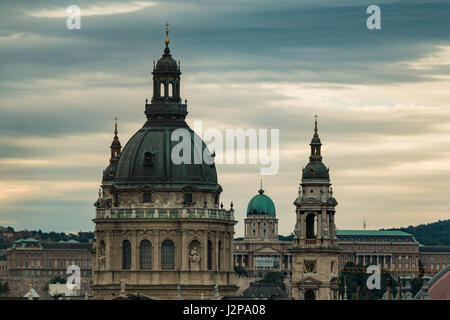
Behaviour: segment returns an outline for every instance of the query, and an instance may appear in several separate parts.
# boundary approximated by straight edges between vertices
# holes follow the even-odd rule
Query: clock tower
[[[309,164],[302,170],[302,178],[297,198],[294,203],[297,217],[294,233],[294,242],[291,251],[293,259],[292,266],[292,298],[299,300],[338,300],[338,265],[339,249],[336,236],[335,217],[335,207],[337,203],[333,196],[329,175],[329,170],[322,161],[321,150],[321,143],[318,132],[316,115],[314,134],[310,144],[311,148],[311,154]]]

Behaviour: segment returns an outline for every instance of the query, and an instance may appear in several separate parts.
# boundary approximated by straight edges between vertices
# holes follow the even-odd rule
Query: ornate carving
[[[195,247],[191,250],[189,259],[190,265],[190,270],[193,271],[200,271],[200,262],[201,258],[198,252],[196,247]]]

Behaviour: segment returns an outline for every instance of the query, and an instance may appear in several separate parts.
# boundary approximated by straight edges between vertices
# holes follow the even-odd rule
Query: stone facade
[[[12,247],[7,252],[7,265],[8,273],[4,280],[9,284],[9,296],[14,297],[22,297],[29,289],[30,281],[33,285],[33,287],[41,297],[48,296],[48,287],[50,280],[56,277],[67,278],[67,267],[74,264],[80,268],[81,286],[79,293],[80,295],[91,294],[90,286],[91,282],[92,258],[91,253],[92,247],[92,243],[62,242],[55,243],[51,242],[45,242],[33,239],[20,239],[15,241]]]

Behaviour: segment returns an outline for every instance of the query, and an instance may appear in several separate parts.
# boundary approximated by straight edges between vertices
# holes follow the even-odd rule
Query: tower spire
[[[118,121],[117,123],[118,118],[116,117],[113,119],[115,120],[114,133],[114,137],[110,147],[111,151],[111,154],[110,163],[115,163],[117,162],[121,152],[121,145],[118,136]]]
[[[166,22],[165,27],[166,25],[166,30],[165,32],[166,36],[165,41],[166,47],[167,47],[170,41],[169,40],[169,36],[168,38],[169,32],[168,26],[169,26],[168,22]]]
[[[310,161],[320,161],[322,160],[321,151],[321,145],[322,145],[318,134],[317,117],[318,117],[316,113],[315,115],[315,121],[314,134],[310,144],[311,148],[311,152]]]
[[[317,120],[318,116],[316,113],[314,117],[315,117],[315,127],[314,131],[317,135],[318,130],[317,125]]]

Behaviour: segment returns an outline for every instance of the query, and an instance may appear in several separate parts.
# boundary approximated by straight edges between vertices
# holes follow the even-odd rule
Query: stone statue
[[[326,202],[327,198],[327,191],[325,186],[323,186],[321,192],[321,200],[322,202]]]
[[[105,248],[102,241],[100,246],[99,255],[99,259],[101,269],[106,267],[106,263]]]
[[[122,297],[126,297],[126,284],[125,279],[123,279],[119,280],[121,281],[121,285],[120,296]]]
[[[201,258],[197,250],[196,251],[196,247],[195,247],[191,250],[189,259],[190,263],[190,270],[193,271],[200,271],[200,260]]]

